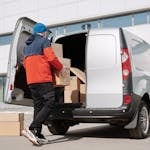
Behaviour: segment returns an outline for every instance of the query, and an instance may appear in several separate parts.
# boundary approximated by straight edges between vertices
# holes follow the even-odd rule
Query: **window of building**
[[[147,23],[148,21],[147,20],[148,16],[147,18],[148,14],[147,12],[143,12],[145,13],[134,14],[134,25],[143,24]]]
[[[53,28],[49,28],[49,29],[51,32],[48,38],[51,39],[51,38],[56,36],[57,34],[57,28],[55,27]]]
[[[57,28],[57,35],[61,35],[65,33],[66,31],[65,26],[61,26]]]
[[[53,33],[51,33],[53,36],[57,34],[57,28],[55,27],[53,28],[49,28],[49,30]]]
[[[81,31],[82,29],[82,25],[84,24],[80,23],[78,23],[76,24],[67,25],[66,27],[66,31],[67,33],[70,32]]]
[[[2,76],[0,76],[0,101],[3,101],[4,99],[4,88],[6,80],[6,77]]]
[[[71,32],[75,32],[84,30],[100,28],[104,28],[121,27],[126,27],[150,22],[150,12],[142,12],[144,13],[133,14],[122,16],[108,18],[102,19],[98,19],[93,21],[83,22],[73,24],[69,24],[64,26],[60,26],[52,28],[50,28],[54,35],[59,35]]]
[[[2,35],[4,36],[0,36],[0,45],[3,45],[10,44],[12,39],[12,35]]]
[[[97,20],[95,21],[86,22],[75,24],[67,25],[66,28],[66,32],[73,32],[78,31],[92,29],[90,28],[94,29],[99,27],[98,26],[99,21]]]
[[[97,19],[96,21],[92,21],[83,23],[82,28],[83,30],[94,29],[98,28],[99,21]]]
[[[65,33],[66,31],[66,30],[65,26],[58,26],[60,27],[49,28],[49,29],[52,33],[51,32],[50,37],[52,36],[61,35]]]
[[[93,29],[99,28],[99,20],[94,21],[90,22],[91,26],[92,30]]]
[[[115,27],[125,27],[133,25],[132,24],[132,19],[131,15],[127,15],[129,16],[121,16],[113,18],[102,19],[101,22],[101,24],[102,28]]]

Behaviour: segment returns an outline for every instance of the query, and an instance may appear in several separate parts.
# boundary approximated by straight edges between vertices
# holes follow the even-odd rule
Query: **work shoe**
[[[23,135],[27,138],[28,138],[30,142],[31,142],[35,145],[39,145],[37,146],[41,145],[39,141],[39,139],[36,135],[35,131],[34,130],[30,130],[26,128],[23,130],[22,131],[22,135]]]
[[[49,140],[45,138],[43,134],[39,133],[40,134],[36,134],[38,141],[40,144],[47,144],[51,142]]]

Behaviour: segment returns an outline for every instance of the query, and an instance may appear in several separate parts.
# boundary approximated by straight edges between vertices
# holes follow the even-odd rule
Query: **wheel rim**
[[[149,129],[149,115],[148,111],[146,107],[143,107],[141,110],[139,118],[140,120],[142,130],[144,134],[148,134],[147,133]]]

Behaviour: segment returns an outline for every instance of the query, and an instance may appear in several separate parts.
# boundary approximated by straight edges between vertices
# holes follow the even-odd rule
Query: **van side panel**
[[[131,60],[132,66],[133,89],[133,93],[141,97],[146,93],[149,93],[150,95],[150,44],[146,42],[140,38],[138,36],[131,33],[124,29],[123,31],[126,38],[127,44],[128,44],[128,48],[130,51]]]
[[[123,102],[122,76],[121,55],[119,34],[119,30],[113,29],[115,30],[111,30],[107,31],[108,30],[101,31],[97,33],[89,33],[88,41],[87,46],[87,98],[86,107],[89,108],[116,108],[121,106]]]

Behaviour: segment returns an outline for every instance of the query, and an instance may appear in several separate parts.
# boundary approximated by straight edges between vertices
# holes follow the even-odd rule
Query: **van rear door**
[[[87,49],[87,58],[86,62],[87,66],[87,96],[86,107],[89,108],[116,108],[121,106],[123,102],[122,76],[121,55],[119,33],[119,29],[107,29],[105,30],[99,30],[90,31],[88,36]]]
[[[8,68],[6,82],[5,90],[4,95],[4,101],[8,103],[11,103],[12,99],[12,92],[14,89],[14,85],[15,77],[17,68],[21,63],[22,65],[23,55],[23,50],[25,43],[26,40],[32,32],[33,25],[36,23],[34,21],[29,19],[30,18],[21,18],[17,21],[16,26],[13,35],[13,40],[10,47],[10,53],[8,63]]]

